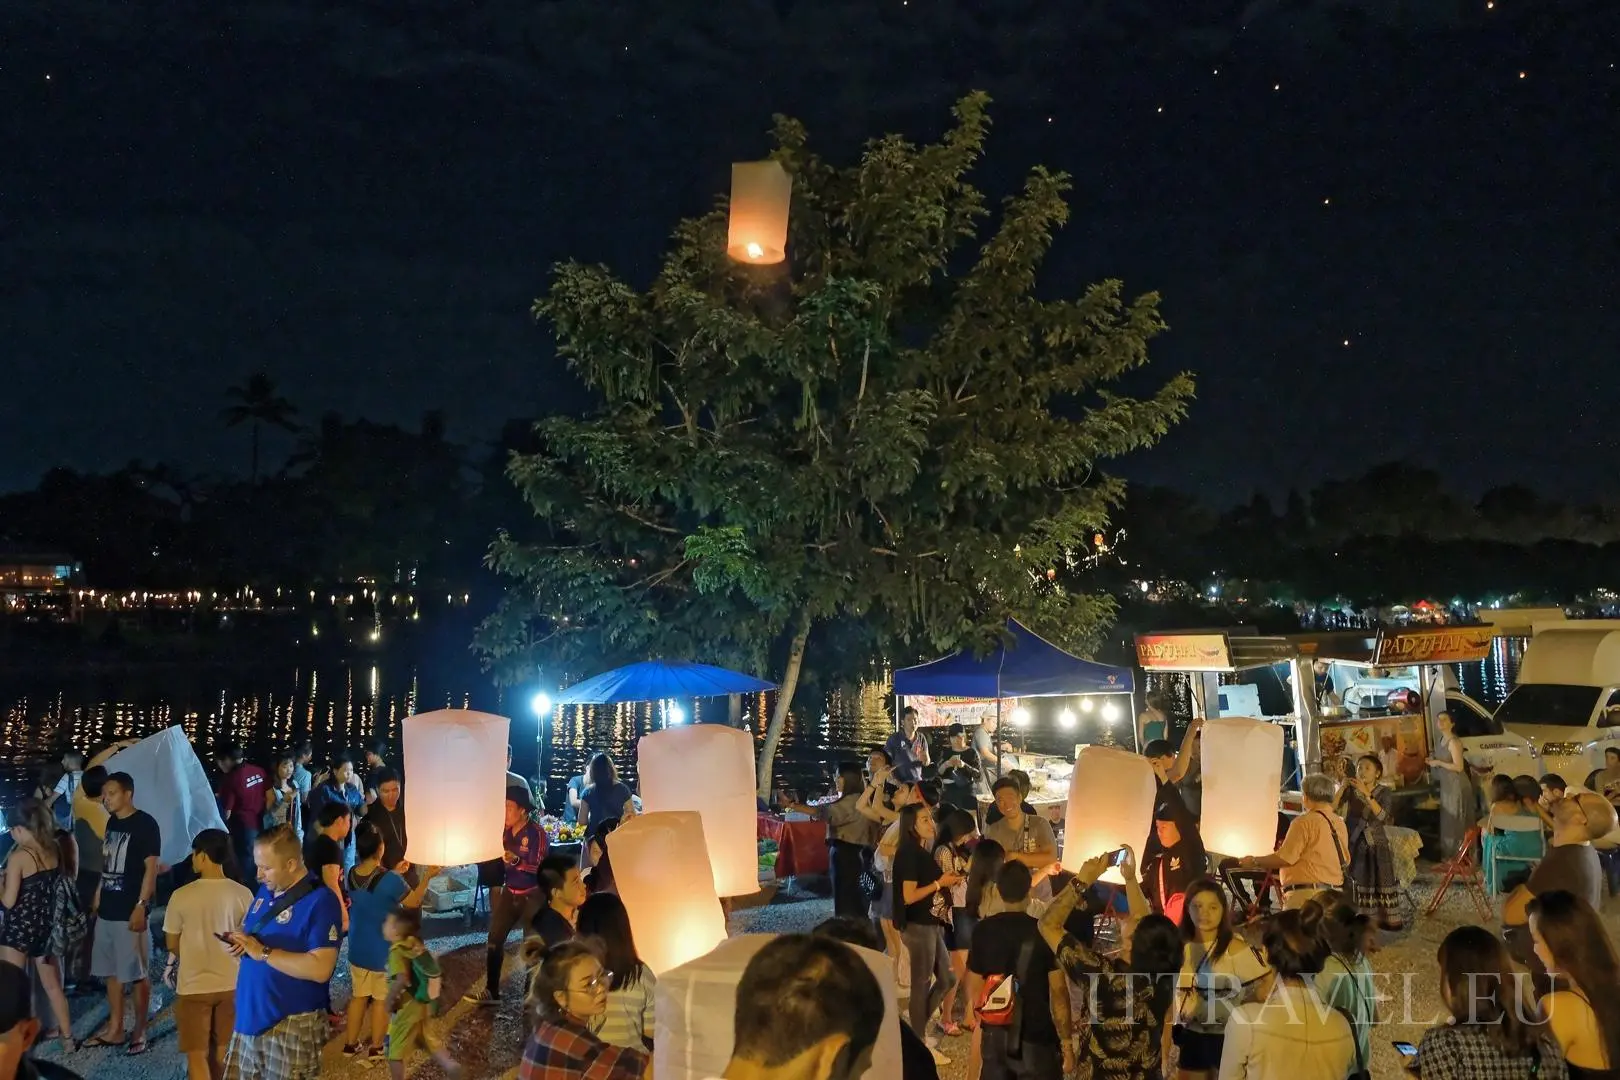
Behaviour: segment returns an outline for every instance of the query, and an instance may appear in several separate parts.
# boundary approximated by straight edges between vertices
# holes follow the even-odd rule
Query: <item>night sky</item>
[[[678,217],[704,210],[727,183],[731,160],[763,156],[772,112],[799,115],[821,150],[844,157],[885,130],[933,138],[961,93],[988,89],[996,125],[980,183],[1000,197],[1037,162],[1072,171],[1074,217],[1048,267],[1046,288],[1073,290],[1104,275],[1162,293],[1171,331],[1154,350],[1160,368],[1195,370],[1200,395],[1185,426],[1121,472],[1228,502],[1405,457],[1436,467],[1465,494],[1517,479],[1564,498],[1620,497],[1615,471],[1620,391],[1620,4],[1610,0],[999,0],[499,0],[162,0],[60,0],[5,5],[0,32],[0,489],[31,486],[50,465],[111,469],[136,456],[213,474],[246,472],[246,433],[220,425],[224,388],[263,368],[311,421],[326,409],[414,425],[424,409],[445,408],[455,440],[484,443],[505,419],[554,409],[574,394],[527,310],[559,257],[599,259],[644,283]]]

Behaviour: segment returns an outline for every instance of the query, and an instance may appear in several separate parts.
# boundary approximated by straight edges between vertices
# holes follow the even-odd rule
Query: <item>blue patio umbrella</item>
[[[683,661],[652,660],[633,664],[606,672],[580,682],[556,694],[552,702],[557,705],[610,704],[684,698],[713,697],[772,690],[777,684],[719,667]]]

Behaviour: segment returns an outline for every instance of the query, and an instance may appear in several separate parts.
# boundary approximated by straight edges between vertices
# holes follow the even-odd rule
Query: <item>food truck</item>
[[[1319,769],[1331,775],[1353,771],[1355,758],[1369,753],[1379,756],[1388,782],[1397,787],[1420,784],[1437,735],[1432,724],[1441,711],[1451,713],[1468,762],[1482,770],[1539,774],[1535,752],[1525,738],[1504,732],[1489,710],[1460,691],[1451,664],[1485,659],[1491,650],[1495,633],[1491,627],[1428,626],[1424,627],[1289,635],[1260,635],[1246,629],[1155,632],[1136,636],[1138,663],[1147,673],[1189,673],[1195,714],[1208,717],[1250,716],[1288,725],[1298,760],[1284,785],[1296,791],[1303,775]],[[1275,677],[1288,693],[1288,713],[1268,716],[1260,706],[1262,679]]]

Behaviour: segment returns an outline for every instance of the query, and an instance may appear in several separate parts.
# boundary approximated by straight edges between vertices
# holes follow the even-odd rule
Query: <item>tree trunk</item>
[[[728,695],[728,725],[739,730],[742,726],[742,696],[738,694]]]
[[[758,795],[768,800],[772,790],[774,757],[798,682],[811,625],[811,619],[808,611],[801,611],[796,623],[787,662],[777,699],[758,758],[757,771]]]

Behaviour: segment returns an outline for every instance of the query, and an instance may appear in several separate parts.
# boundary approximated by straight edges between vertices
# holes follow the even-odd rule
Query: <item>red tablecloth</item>
[[[757,838],[763,840],[780,841],[782,836],[784,821],[768,813],[760,812],[757,815]]]
[[[831,868],[826,839],[826,825],[818,821],[783,821],[775,872],[777,879],[806,874],[827,874]]]

